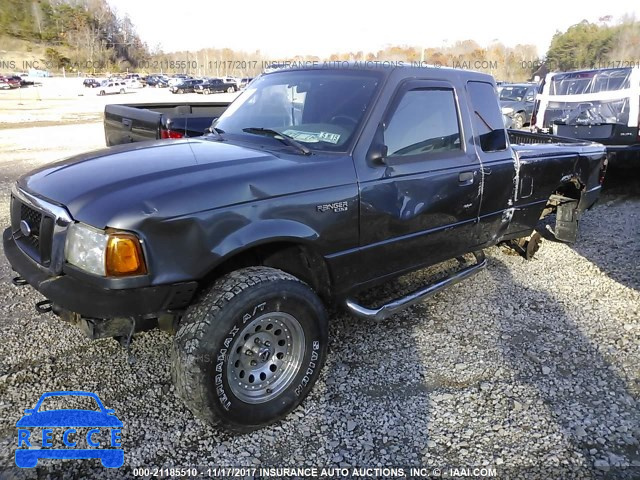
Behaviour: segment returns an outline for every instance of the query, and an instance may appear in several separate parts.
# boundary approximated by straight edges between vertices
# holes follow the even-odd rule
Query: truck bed
[[[210,126],[214,118],[219,117],[226,109],[231,102],[206,102],[208,103],[136,104],[123,105],[113,104],[105,105],[104,119],[105,139],[107,146],[164,138],[175,138],[199,136]]]

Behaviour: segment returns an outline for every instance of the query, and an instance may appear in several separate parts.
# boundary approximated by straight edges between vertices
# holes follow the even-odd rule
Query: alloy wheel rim
[[[260,316],[252,320],[237,335],[229,350],[229,357],[227,365],[227,373],[230,389],[235,396],[244,402],[253,404],[266,402],[278,396],[289,387],[300,368],[305,354],[305,336],[301,325],[295,317],[285,312],[271,312]]]

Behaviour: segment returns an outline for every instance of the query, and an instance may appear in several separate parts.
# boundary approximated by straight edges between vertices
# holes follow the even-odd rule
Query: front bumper
[[[189,305],[197,289],[197,282],[191,282],[126,289],[113,289],[103,288],[80,280],[68,274],[52,275],[49,270],[39,265],[20,249],[13,238],[10,227],[3,232],[3,244],[5,255],[14,270],[33,287],[60,309],[76,313],[84,317],[102,319],[120,317],[137,317],[184,309]]]

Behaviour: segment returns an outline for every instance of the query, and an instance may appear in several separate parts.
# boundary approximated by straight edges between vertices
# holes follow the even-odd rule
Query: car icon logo
[[[29,224],[26,220],[22,220],[19,225],[21,233],[26,237],[30,236],[32,232],[31,226]]]
[[[43,394],[33,409],[25,409],[25,415],[15,424],[18,429],[18,447],[15,452],[15,463],[20,468],[34,468],[40,459],[100,459],[103,466],[109,468],[120,468],[124,462],[124,452],[121,447],[120,438],[122,423],[115,415],[114,410],[105,408],[96,393],[80,391],[57,391]],[[94,400],[99,408],[95,410],[85,409],[63,409],[45,410],[41,408],[44,401],[51,397],[88,397]],[[54,430],[64,430],[59,437],[63,444],[64,448],[54,448]],[[110,432],[108,445],[104,445],[99,441],[102,434],[101,428]],[[36,431],[31,429],[41,430],[41,438],[37,438]],[[77,447],[86,440],[87,448]],[[88,430],[84,434],[79,432],[84,429]]]

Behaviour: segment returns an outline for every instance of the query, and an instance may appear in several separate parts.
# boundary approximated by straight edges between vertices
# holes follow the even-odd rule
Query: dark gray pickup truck
[[[492,76],[462,70],[399,68],[352,68],[290,69],[265,74],[250,85],[214,123],[209,134],[198,138],[142,142],[103,149],[40,168],[18,179],[11,193],[11,225],[3,234],[4,253],[18,274],[13,283],[30,285],[47,297],[37,306],[83,328],[92,338],[117,337],[126,345],[136,331],[164,325],[174,328],[173,377],[179,393],[193,413],[205,420],[241,433],[275,422],[299,405],[315,384],[327,354],[329,320],[325,305],[340,305],[358,317],[378,321],[478,272],[486,264],[482,249],[504,241],[529,238],[542,214],[557,211],[555,234],[560,239],[574,241],[580,214],[597,200],[604,171],[606,150],[600,144],[504,130]],[[399,275],[457,257],[460,269],[403,297],[375,307],[357,302],[355,294]]]

